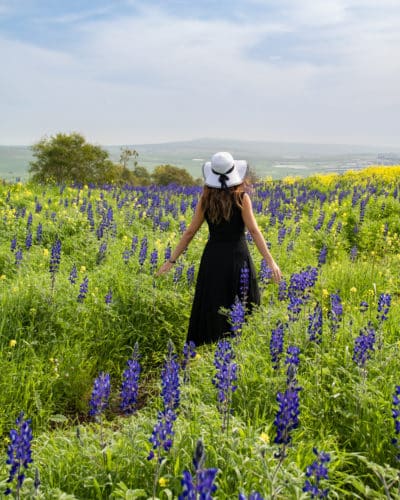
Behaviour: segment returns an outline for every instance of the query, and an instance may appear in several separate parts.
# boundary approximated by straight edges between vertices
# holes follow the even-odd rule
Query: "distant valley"
[[[169,164],[184,168],[195,178],[201,177],[201,165],[216,151],[230,151],[235,158],[248,160],[251,166],[260,177],[268,176],[277,179],[290,175],[305,177],[317,172],[342,172],[349,169],[360,169],[372,164],[400,164],[400,147],[385,148],[369,146],[290,143],[285,143],[254,141],[240,141],[229,139],[197,139],[189,141],[137,145],[131,144],[126,146],[136,149],[139,154],[139,164],[151,170],[157,165],[164,164]],[[18,178],[24,181],[28,179],[28,170],[32,155],[29,146],[0,146],[0,178],[10,181],[14,181]],[[108,150],[113,161],[118,161],[119,156],[122,146],[102,146]]]

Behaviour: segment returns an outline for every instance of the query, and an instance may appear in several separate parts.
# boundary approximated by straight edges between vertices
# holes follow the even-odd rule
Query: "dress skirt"
[[[188,331],[187,342],[192,341],[197,345],[214,342],[229,334],[231,329],[228,316],[220,312],[221,308],[230,309],[235,302],[236,297],[242,298],[241,272],[246,265],[249,271],[246,302],[247,310],[251,310],[251,305],[260,303],[260,296],[255,269],[249,251],[244,234],[232,241],[215,241],[211,238],[206,245],[200,263]]]

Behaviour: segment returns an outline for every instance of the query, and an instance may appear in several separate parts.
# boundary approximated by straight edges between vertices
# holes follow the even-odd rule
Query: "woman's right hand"
[[[272,275],[272,279],[275,283],[279,283],[282,279],[283,276],[281,271],[278,265],[274,262],[273,263],[269,265],[269,267],[271,270]]]
[[[173,263],[169,262],[171,261],[166,261],[159,269],[156,273],[156,274],[154,275],[159,276],[163,274],[168,272],[173,267]]]

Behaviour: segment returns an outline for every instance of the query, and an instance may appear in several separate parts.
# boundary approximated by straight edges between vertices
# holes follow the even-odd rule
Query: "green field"
[[[161,375],[171,340],[180,365],[194,288],[193,278],[208,234],[203,226],[170,274],[156,279],[153,270],[164,261],[166,249],[175,245],[190,219],[199,194],[199,188],[134,187],[97,189],[5,183],[0,186],[0,358],[0,429],[4,448],[0,463],[0,490],[5,491],[11,466],[6,463],[10,432],[21,410],[33,422],[32,455],[20,493],[21,498],[66,499],[179,498],[184,470],[194,473],[192,461],[198,438],[203,441],[206,454],[204,468],[216,468],[215,491],[209,498],[234,499],[241,493],[248,498],[298,499],[311,497],[304,489],[307,469],[314,460],[313,447],[330,455],[327,478],[318,483],[319,490],[329,489],[329,498],[399,499],[399,450],[392,441],[396,435],[396,387],[400,385],[399,329],[400,311],[400,167],[371,167],[362,171],[269,181],[255,185],[252,198],[256,219],[284,276],[286,290],[261,276],[262,303],[245,321],[231,342],[237,374],[236,391],[227,390],[229,407],[218,404],[214,360],[217,345],[200,347],[184,373],[179,373],[180,391],[169,449],[155,448],[156,459],[147,460],[153,444],[149,441],[163,406]],[[137,341],[139,347],[141,372],[136,413],[126,416],[120,408],[122,376]],[[89,413],[95,380],[101,372],[111,375],[111,393],[106,406],[95,419]],[[291,389],[299,396],[285,428],[287,442],[280,441],[277,423],[284,421],[277,395]],[[262,264],[253,242],[248,242],[258,272]],[[294,347],[300,350],[298,366],[286,351]],[[35,472],[41,484],[35,488]],[[280,328],[282,345],[276,340]]]

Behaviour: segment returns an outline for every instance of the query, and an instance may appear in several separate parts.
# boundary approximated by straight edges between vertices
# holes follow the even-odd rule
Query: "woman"
[[[230,327],[226,315],[220,313],[221,307],[228,309],[234,304],[236,297],[242,298],[243,288],[245,286],[246,303],[250,309],[252,304],[260,304],[260,298],[254,266],[247,245],[244,232],[245,226],[250,233],[257,248],[271,270],[273,280],[278,283],[283,275],[271,255],[254,217],[250,197],[245,191],[248,166],[246,161],[240,160],[235,161],[229,152],[219,152],[203,165],[204,188],[190,225],[184,233],[168,261],[163,264],[156,275],[168,272],[182,253],[187,247],[205,219],[209,227],[209,239],[206,245],[201,259],[187,337],[187,342],[192,341],[197,345],[216,341],[229,331]],[[243,273],[246,273],[247,283],[243,286]]]

